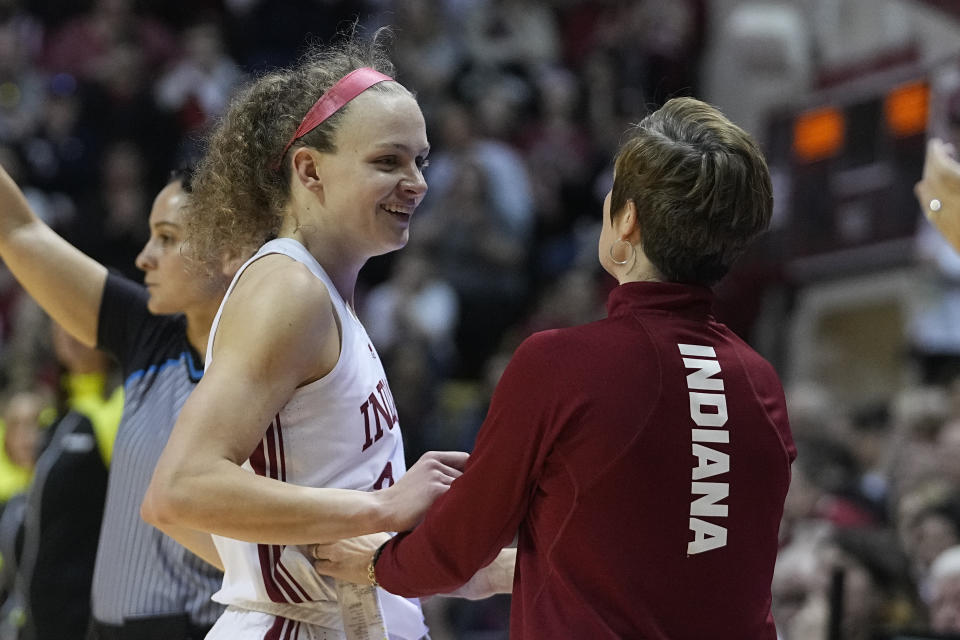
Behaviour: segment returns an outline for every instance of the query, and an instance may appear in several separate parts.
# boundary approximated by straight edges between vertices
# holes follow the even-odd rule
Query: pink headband
[[[307,134],[368,88],[383,81],[394,81],[391,77],[381,73],[369,67],[362,67],[352,71],[339,80],[324,93],[314,104],[307,113],[294,134],[285,146],[276,163],[274,169],[279,169],[288,150],[297,139]]]

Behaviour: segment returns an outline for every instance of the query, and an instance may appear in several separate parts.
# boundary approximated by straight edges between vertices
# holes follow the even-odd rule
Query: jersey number
[[[395,482],[393,475],[392,464],[391,462],[387,462],[377,481],[373,484],[373,489],[376,490],[392,486]]]

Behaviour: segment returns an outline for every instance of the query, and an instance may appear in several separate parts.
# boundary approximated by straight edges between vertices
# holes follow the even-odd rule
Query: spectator
[[[62,381],[68,410],[46,433],[45,444],[37,462],[35,475],[28,494],[23,525],[23,553],[17,568],[14,599],[23,614],[21,637],[33,640],[83,640],[89,625],[91,588],[107,485],[107,469],[123,407],[122,387],[111,388],[107,377],[113,365],[105,353],[83,345],[54,323],[53,328],[57,355],[65,371]]]
[[[596,151],[582,120],[581,89],[579,77],[562,68],[549,68],[539,74],[535,83],[538,98],[535,119],[524,127],[525,131],[519,142],[529,168],[536,213],[536,231],[533,235],[534,267],[538,281],[549,281],[560,272],[572,265],[577,253],[576,240],[573,230],[578,221],[582,221],[596,205],[589,188],[596,161]]]
[[[843,640],[871,640],[889,633],[915,626],[917,619],[913,586],[908,577],[906,559],[900,551],[891,532],[873,528],[851,529],[835,531],[823,541],[817,551],[817,566],[813,590],[803,607],[792,619],[785,634],[786,640],[827,640],[831,625],[836,625]]]
[[[26,162],[26,175],[15,178],[27,188],[27,174],[32,185],[42,189],[52,197],[66,198],[67,203],[59,206],[60,212],[54,215],[44,215],[42,208],[35,209],[47,222],[60,228],[74,221],[77,204],[86,200],[97,187],[98,169],[103,142],[88,117],[84,115],[84,97],[75,78],[67,74],[58,74],[49,79],[43,105],[39,112],[40,119],[36,132],[23,143],[22,147]]]
[[[115,57],[114,48],[120,43],[125,41],[145,55],[147,68],[154,72],[160,69],[175,55],[175,40],[168,28],[159,22],[137,13],[133,0],[94,0],[92,8],[86,13],[73,17],[51,35],[47,44],[43,59],[45,68],[54,73],[66,72],[80,79],[107,83],[110,76],[116,73],[115,65],[111,59]]]
[[[184,55],[159,78],[155,88],[157,100],[160,107],[175,114],[180,126],[181,137],[196,140],[195,144],[199,144],[199,139],[226,110],[230,97],[243,75],[236,63],[226,53],[222,35],[217,24],[210,22],[202,22],[189,26],[182,35]]]
[[[549,3],[542,0],[485,0],[473,4],[472,10],[465,18],[465,38],[471,65],[481,70],[489,69],[497,72],[510,71],[532,79],[542,66],[554,62],[559,58],[560,46],[555,18]]]
[[[142,148],[133,140],[115,142],[105,150],[100,170],[101,190],[83,205],[84,215],[75,219],[67,232],[75,241],[79,248],[108,267],[121,273],[133,280],[141,279],[141,275],[135,264],[136,258],[147,239],[147,225],[146,214],[150,209],[150,186],[147,182],[148,163]]]
[[[7,144],[22,142],[36,130],[43,110],[46,80],[45,76],[32,65],[30,45],[21,29],[22,23],[12,18],[0,22],[0,142]]]
[[[427,248],[438,271],[457,291],[462,311],[457,337],[461,359],[460,375],[475,376],[483,359],[496,345],[505,330],[520,317],[528,290],[527,262],[533,212],[527,173],[520,154],[503,143],[474,136],[467,107],[450,103],[444,109],[440,118],[444,151],[438,152],[431,169],[431,198],[425,202],[418,229],[418,242]],[[483,312],[490,308],[499,309],[494,316]]]
[[[150,153],[141,159],[150,175],[161,175],[173,164],[172,160],[178,141],[176,123],[171,115],[158,107],[155,101],[150,68],[146,63],[144,52],[132,40],[121,40],[105,52],[102,64],[110,70],[103,79],[89,84],[86,117],[104,140],[106,145],[124,141],[132,141],[143,149],[149,149]],[[156,189],[160,185],[149,185]]]
[[[930,590],[930,625],[932,630],[939,633],[948,633],[960,636],[960,546],[953,546],[940,553],[931,565],[929,586]]]
[[[949,493],[940,496],[924,505],[901,521],[902,545],[910,564],[911,573],[925,599],[929,599],[929,573],[931,564],[936,557],[947,548],[960,544],[960,496],[955,489]]]
[[[399,74],[412,86],[418,87],[418,98],[423,106],[428,122],[431,118],[433,109],[449,95],[456,83],[457,75],[466,60],[465,44],[462,38],[457,37],[455,17],[451,15],[448,0],[396,0],[389,5],[395,14],[389,12],[385,18],[392,18],[398,35],[394,53]]]
[[[3,413],[3,449],[0,455],[0,503],[6,502],[16,493],[25,490],[30,481],[39,451],[40,429],[50,424],[51,399],[48,393],[40,389],[16,392],[7,399]]]
[[[391,352],[401,344],[419,345],[425,352],[429,365],[436,375],[447,375],[456,361],[454,334],[458,322],[459,308],[456,290],[441,277],[434,273],[429,254],[425,249],[410,248],[396,259],[389,279],[370,290],[366,297],[361,313],[374,344],[385,352],[385,357],[392,360]]]

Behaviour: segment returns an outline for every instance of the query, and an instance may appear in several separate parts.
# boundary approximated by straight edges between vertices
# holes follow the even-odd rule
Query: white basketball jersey
[[[222,309],[242,273],[254,261],[268,254],[283,254],[304,264],[326,286],[341,326],[341,352],[334,369],[324,377],[298,389],[268,427],[262,441],[242,467],[249,472],[303,486],[354,489],[368,491],[388,487],[405,472],[403,446],[395,407],[380,359],[365,330],[314,257],[299,242],[285,237],[268,242],[236,273],[211,327],[207,352],[207,367],[211,361],[212,348]],[[212,536],[225,568],[223,587],[212,597],[217,602],[337,629],[343,629],[334,579],[318,575],[299,547],[248,543],[219,536]],[[427,633],[418,601],[378,591],[387,629],[391,637],[419,639]]]

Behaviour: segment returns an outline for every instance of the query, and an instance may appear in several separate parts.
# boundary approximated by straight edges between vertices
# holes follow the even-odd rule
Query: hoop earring
[[[613,263],[620,266],[626,265],[635,259],[636,254],[634,246],[628,241],[621,239],[610,245],[609,250],[610,257]],[[626,244],[629,248],[629,256],[623,260],[617,260],[614,254],[614,247],[621,243]]]

